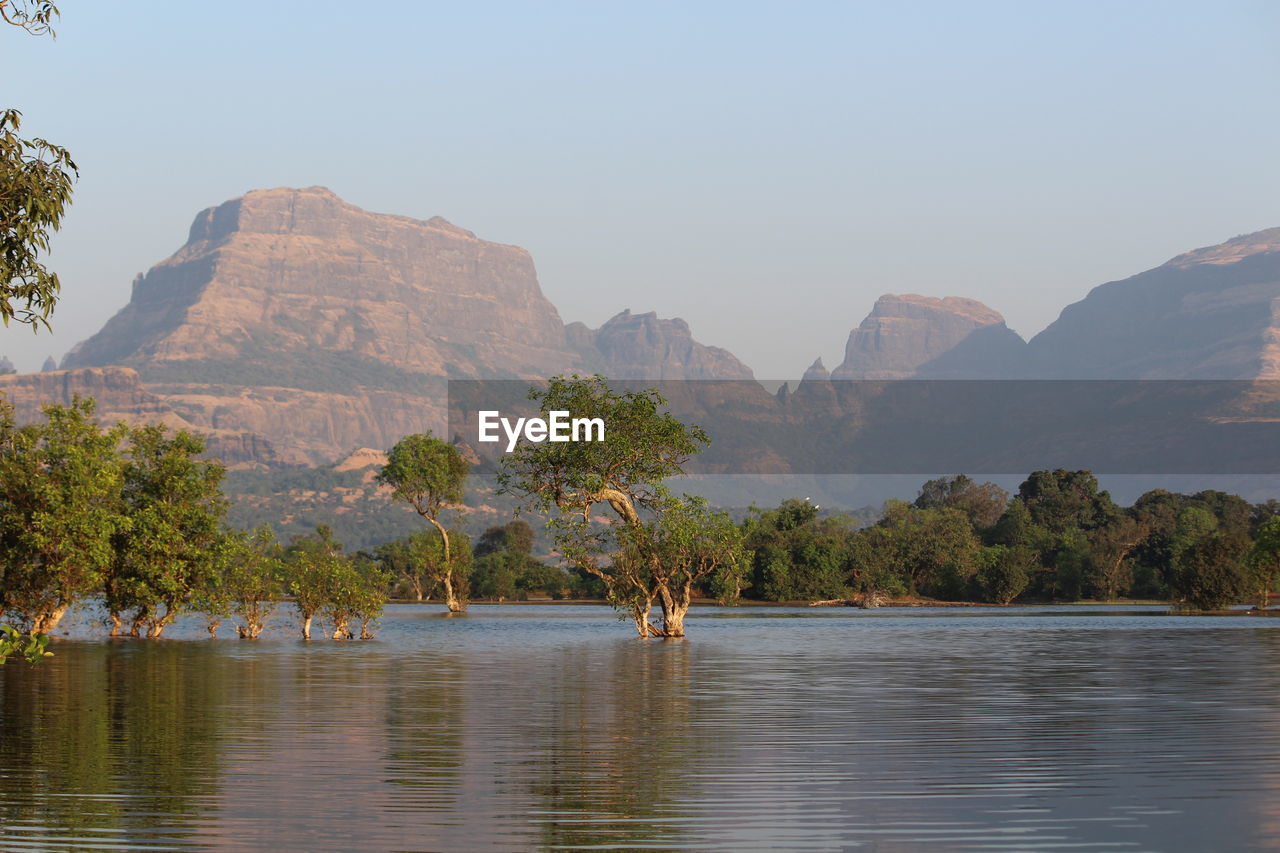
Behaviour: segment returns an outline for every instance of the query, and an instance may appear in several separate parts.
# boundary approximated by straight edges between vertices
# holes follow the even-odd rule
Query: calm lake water
[[[914,610],[695,609],[688,641],[639,641],[605,607],[476,605],[466,617],[443,617],[436,607],[393,606],[374,642],[300,642],[284,618],[259,642],[201,639],[200,625],[180,623],[166,641],[109,641],[83,616],[47,663],[0,667],[0,850],[25,850],[429,851],[486,849],[813,850],[1251,850],[1280,848],[1280,619],[1164,616],[1078,608]]]

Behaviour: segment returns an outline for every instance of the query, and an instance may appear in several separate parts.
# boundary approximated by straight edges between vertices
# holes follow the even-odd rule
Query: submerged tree
[[[122,471],[117,446],[125,431],[123,426],[103,432],[93,418],[93,401],[76,399],[69,407],[45,406],[45,422],[15,429],[10,408],[0,409],[0,565],[3,569],[3,583],[0,587],[0,611],[18,620],[20,627],[34,634],[49,634],[76,599],[99,589],[114,558],[113,537],[128,524],[121,512]]]
[[[227,506],[220,489],[225,470],[220,462],[196,458],[206,449],[203,438],[184,431],[167,436],[165,428],[155,425],[129,429],[127,456],[123,467],[122,506],[124,521],[114,539],[114,562],[104,584],[114,635],[118,633],[122,614],[131,610],[129,636],[159,637],[199,591],[217,584],[222,541],[221,522]]]
[[[505,458],[498,482],[503,490],[520,498],[529,509],[559,512],[550,522],[564,558],[605,582],[610,602],[631,615],[641,636],[683,636],[683,613],[672,609],[676,599],[668,586],[672,581],[652,564],[657,549],[637,550],[635,543],[646,536],[646,517],[667,497],[660,487],[663,480],[683,473],[683,465],[709,442],[701,427],[686,425],[662,409],[666,402],[656,390],[616,392],[601,375],[589,378],[557,376],[544,389],[531,388],[529,396],[543,412],[568,411],[575,417],[602,419],[605,425],[603,441],[522,443]],[[615,516],[617,527],[595,523],[593,511],[606,504]],[[656,599],[664,609],[664,625],[661,630],[650,623],[647,613]],[[620,559],[607,559],[611,552],[619,552]]]
[[[450,612],[463,612],[466,608],[466,601],[455,571],[455,562],[448,531],[439,518],[446,505],[461,503],[463,496],[463,489],[469,466],[454,446],[429,433],[405,436],[388,453],[388,461],[377,477],[380,482],[391,487],[393,498],[408,503],[437,530],[442,546],[441,572],[439,579],[444,591],[445,602]]]
[[[237,531],[229,535],[228,553],[221,580],[230,602],[229,610],[237,619],[235,626],[237,634],[241,639],[257,639],[276,610],[285,592],[285,567],[282,550],[269,525],[263,525],[249,534]]]
[[[386,601],[391,576],[373,561],[363,557],[343,554],[342,545],[333,539],[331,529],[326,525],[320,525],[315,536],[297,538],[287,551],[286,564],[290,590],[302,621],[303,639],[310,639],[313,619],[322,614],[332,626],[332,639],[353,639],[352,622],[361,622],[361,639],[372,638],[371,623],[380,616]]]

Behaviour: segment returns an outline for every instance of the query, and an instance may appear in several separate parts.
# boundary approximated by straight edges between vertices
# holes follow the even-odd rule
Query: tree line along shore
[[[505,460],[499,483],[534,519],[544,519],[552,542],[547,560],[535,557],[536,531],[522,516],[489,528],[474,541],[447,522],[458,516],[469,465],[452,445],[429,434],[406,436],[391,451],[377,478],[392,499],[412,506],[425,522],[418,533],[349,554],[327,526],[282,543],[267,526],[244,532],[227,526],[222,464],[205,458],[202,438],[153,426],[105,428],[94,420],[92,399],[46,408],[43,422],[17,426],[9,409],[0,410],[0,620],[0,656],[39,660],[64,614],[77,602],[99,601],[110,635],[158,638],[181,613],[202,613],[211,635],[224,625],[243,639],[255,639],[285,609],[295,610],[302,636],[310,639],[317,620],[331,639],[370,638],[388,600],[440,601],[452,612],[463,612],[470,600],[605,600],[631,621],[640,637],[680,637],[689,606],[697,600],[879,604],[902,600],[997,604],[1133,598],[1171,602],[1179,610],[1217,610],[1249,600],[1264,610],[1280,572],[1280,501],[1253,504],[1227,492],[1147,492],[1130,507],[1118,507],[1089,471],[1048,470],[1031,473],[1014,495],[961,474],[927,481],[913,502],[890,500],[871,525],[793,498],[735,519],[698,497],[670,492],[686,461],[710,442],[705,433],[666,414],[657,391],[615,392],[603,377],[558,377],[529,395],[545,409],[566,409],[610,423],[606,442],[519,445]]]

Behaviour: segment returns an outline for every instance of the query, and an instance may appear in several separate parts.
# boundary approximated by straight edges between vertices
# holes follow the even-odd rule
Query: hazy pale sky
[[[847,334],[886,291],[967,296],[985,301],[1029,338],[1095,285],[1157,265],[1179,252],[1280,224],[1280,5],[1272,2],[978,3],[347,2],[226,0],[217,3],[63,1],[57,41],[0,31],[0,104],[24,110],[24,131],[68,146],[83,172],[52,259],[65,284],[51,334],[1,329],[0,351],[29,371],[91,334],[128,300],[131,278],[179,248],[197,211],[258,187],[324,185],[365,209],[424,218],[439,215],[488,239],[521,245],[533,254],[544,291],[565,318],[597,326],[623,308],[686,318],[701,342],[729,348],[763,377],[797,376],[817,355],[839,364]]]

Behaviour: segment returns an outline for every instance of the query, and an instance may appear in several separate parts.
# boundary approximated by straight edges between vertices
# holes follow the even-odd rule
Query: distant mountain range
[[[521,248],[489,242],[440,218],[423,221],[362,211],[321,187],[254,191],[196,215],[187,244],[134,282],[131,301],[96,334],[71,350],[58,371],[0,376],[0,386],[24,418],[35,417],[42,402],[66,402],[75,394],[95,396],[104,420],[157,421],[206,433],[213,451],[237,467],[329,464],[359,447],[386,448],[407,432],[444,431],[447,379],[537,378],[565,372],[602,373],[618,379],[753,379],[752,371],[729,352],[697,342],[685,321],[623,311],[598,329],[564,322],[539,287],[531,257]],[[973,299],[885,295],[850,336],[843,363],[829,373],[818,361],[795,392],[829,379],[1177,378],[1280,379],[1280,228],[1181,255],[1156,269],[1100,286],[1029,342],[1008,329],[999,313]]]

